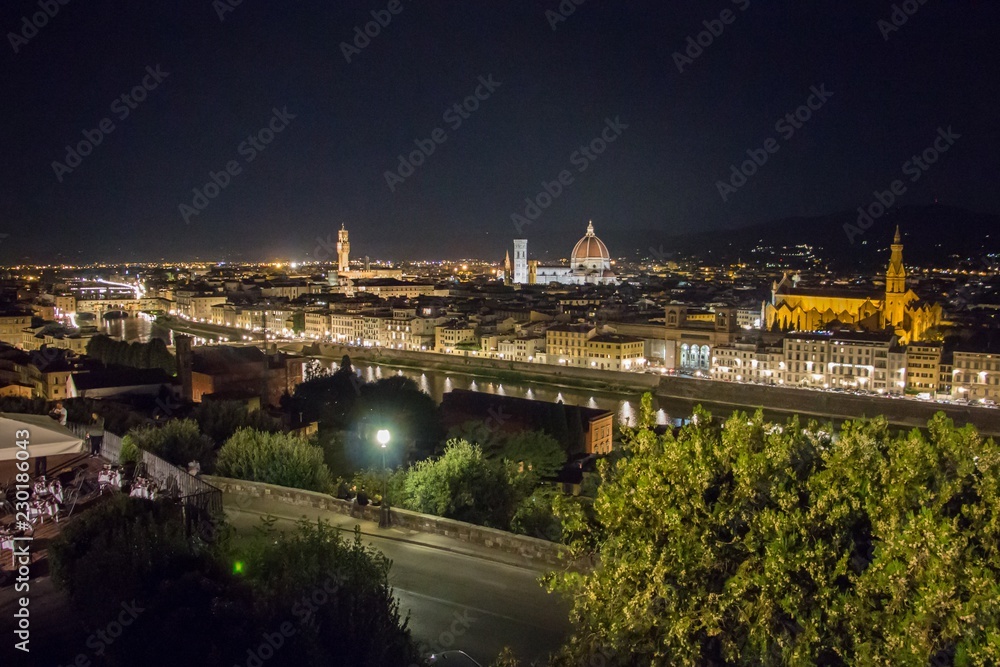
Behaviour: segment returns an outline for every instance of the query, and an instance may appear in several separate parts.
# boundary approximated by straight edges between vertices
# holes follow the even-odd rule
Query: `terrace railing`
[[[157,482],[161,488],[168,488],[170,479],[175,479],[179,491],[179,500],[187,507],[200,516],[215,516],[223,512],[222,491],[201,479],[149,452],[140,449],[140,462],[145,468],[146,474]],[[101,447],[101,457],[113,464],[120,464],[121,460],[122,438],[114,433],[105,431]],[[88,426],[75,424],[69,427],[77,435],[85,440],[89,451]]]

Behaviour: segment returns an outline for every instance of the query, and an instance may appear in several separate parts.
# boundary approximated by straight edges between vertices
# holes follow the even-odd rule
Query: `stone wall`
[[[559,557],[567,550],[562,545],[539,539],[402,509],[391,508],[391,525],[402,529],[443,536],[506,553],[520,556],[532,563],[542,563],[555,566],[566,563]],[[316,508],[374,522],[379,522],[380,507],[370,505],[362,507],[326,494],[255,482],[206,475],[202,478],[225,493],[254,498],[265,498],[295,506]]]
[[[657,396],[740,407],[750,410],[758,407],[826,419],[854,419],[868,417],[885,416],[889,422],[903,426],[922,427],[938,412],[943,412],[958,425],[973,423],[982,434],[993,436],[1000,435],[1000,409],[945,404],[908,399],[858,395],[834,392],[671,377],[663,377],[656,392]]]

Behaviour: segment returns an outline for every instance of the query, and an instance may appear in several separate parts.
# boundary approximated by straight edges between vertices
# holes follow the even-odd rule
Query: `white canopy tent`
[[[65,455],[82,453],[86,450],[84,440],[47,415],[0,413],[0,461],[14,460],[21,449],[17,443],[20,438],[16,435],[18,431],[27,431],[29,435],[27,439],[29,443],[27,448],[30,458]]]

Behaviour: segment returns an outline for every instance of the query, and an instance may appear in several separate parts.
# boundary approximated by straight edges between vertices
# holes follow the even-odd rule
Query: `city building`
[[[940,371],[943,355],[943,345],[939,343],[912,343],[906,347],[906,373],[907,391],[917,393],[926,393],[935,397],[941,388],[941,375]]]
[[[953,353],[952,384],[951,394],[954,399],[995,403],[1000,401],[1000,349],[990,347],[983,349],[958,347]]]
[[[211,346],[193,347],[191,337],[179,335],[175,337],[178,372],[184,399],[199,403],[207,397],[243,399],[258,397],[263,405],[279,406],[282,395],[294,393],[295,387],[304,380],[304,358],[276,351],[267,353],[256,347]]]
[[[535,284],[594,285],[617,284],[617,278],[611,267],[610,254],[606,246],[595,234],[593,223],[590,222],[584,237],[577,242],[570,253],[570,262],[568,266],[562,265],[549,266],[528,260],[527,239],[514,240],[513,282],[517,284]]]
[[[940,304],[926,302],[906,286],[907,272],[903,262],[903,246],[900,231],[897,227],[891,250],[891,258],[885,277],[885,289],[881,292],[843,287],[801,287],[799,276],[785,276],[779,281],[773,282],[771,301],[764,303],[764,318],[767,329],[774,331],[820,331],[832,324],[849,325],[868,331],[891,330],[903,344],[921,341],[928,330],[941,324],[943,320],[943,312]]]

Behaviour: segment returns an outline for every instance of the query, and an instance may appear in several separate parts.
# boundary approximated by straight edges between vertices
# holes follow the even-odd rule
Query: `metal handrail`
[[[141,464],[145,466],[148,475],[154,479],[162,487],[166,487],[169,479],[175,478],[180,493],[179,500],[189,507],[214,514],[221,514],[223,507],[221,490],[182,469],[147,451],[141,450]],[[116,434],[105,431],[100,449],[102,458],[114,464],[119,464],[121,459],[122,438]],[[89,427],[81,424],[73,424],[68,427],[78,436],[87,441]]]

